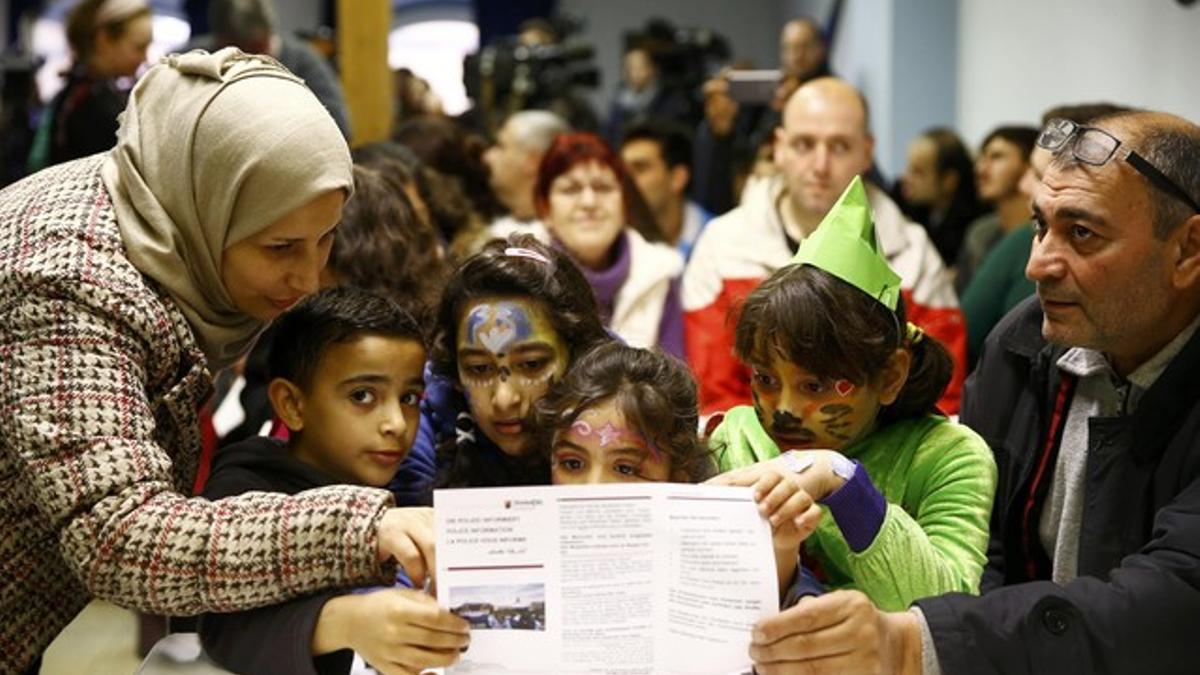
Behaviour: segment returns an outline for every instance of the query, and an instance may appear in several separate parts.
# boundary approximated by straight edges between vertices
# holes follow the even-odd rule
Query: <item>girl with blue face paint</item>
[[[520,457],[530,450],[531,434],[530,415],[533,403],[544,394],[551,381],[561,377],[566,368],[569,352],[562,338],[553,328],[545,304],[532,298],[516,296],[484,296],[468,303],[457,336],[458,370],[459,381],[466,396],[469,409],[479,429],[505,454],[511,457]]]
[[[409,460],[392,483],[406,490],[402,497],[428,500],[431,487],[475,487],[549,483],[549,465],[536,447],[532,416],[534,405],[577,357],[611,338],[600,321],[593,294],[582,274],[566,256],[528,236],[516,236],[491,242],[457,269],[448,281],[437,313],[421,426]]]

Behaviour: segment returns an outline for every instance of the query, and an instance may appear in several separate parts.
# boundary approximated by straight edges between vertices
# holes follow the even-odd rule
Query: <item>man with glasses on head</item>
[[[973,368],[987,336],[1007,313],[1036,292],[1036,285],[1024,275],[1033,241],[1034,228],[1030,212],[1030,219],[1005,235],[994,246],[974,273],[960,298],[967,325],[969,362]],[[1056,118],[1065,118],[1080,124],[1087,124],[1103,116],[1131,110],[1127,107],[1105,102],[1095,102],[1054,106],[1043,113],[1041,120],[1042,126]],[[1019,188],[1028,202],[1036,195],[1041,183],[1042,175],[1053,157],[1051,152],[1036,145],[1036,134],[1033,149],[1029,156],[1026,170],[1020,179]]]
[[[811,598],[757,626],[751,652],[760,673],[818,672],[1005,673],[1194,673],[1194,634],[1200,618],[1200,314],[1200,127],[1164,113],[1134,112],[1102,117],[1090,126],[1052,119],[1037,142],[1053,155],[1034,200],[1035,235],[1026,274],[1037,284],[1038,296],[1017,306],[988,337],[978,368],[968,383],[961,419],[990,441],[1001,473],[981,597],[953,594],[920,600],[910,612],[880,613],[858,592],[844,591]]]

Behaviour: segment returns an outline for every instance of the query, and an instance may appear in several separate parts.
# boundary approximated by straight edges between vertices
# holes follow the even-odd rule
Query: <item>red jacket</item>
[[[683,278],[683,300],[687,357],[699,383],[702,414],[709,415],[750,402],[749,370],[733,354],[734,327],[729,314],[766,276],[790,262],[792,255],[776,205],[785,197],[783,180],[775,177],[749,186],[739,207],[711,221],[697,242]],[[902,290],[909,320],[943,343],[955,362],[954,374],[938,405],[947,414],[957,414],[966,371],[967,337],[965,322],[950,278],[937,251],[921,226],[906,220],[894,202],[883,192],[870,185],[866,186],[876,221],[876,230],[881,252],[901,278]]]

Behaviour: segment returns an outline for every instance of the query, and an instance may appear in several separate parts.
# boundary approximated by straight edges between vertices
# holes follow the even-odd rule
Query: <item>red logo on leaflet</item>
[[[542,507],[545,502],[539,498],[533,498],[531,499],[516,499],[504,501],[504,508],[510,510],[530,510]]]

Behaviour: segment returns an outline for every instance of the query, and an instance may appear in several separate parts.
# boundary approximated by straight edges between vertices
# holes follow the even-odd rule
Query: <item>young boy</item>
[[[412,316],[390,300],[352,287],[338,287],[313,295],[277,320],[275,341],[269,359],[269,397],[275,413],[289,427],[288,441],[258,436],[226,447],[217,456],[203,496],[212,499],[253,491],[293,493],[338,483],[383,487],[394,475],[413,443],[418,423],[426,352],[419,326]],[[417,590],[398,588],[351,594],[324,593],[273,606],[231,614],[207,614],[201,619],[199,633],[207,654],[229,670],[258,673],[348,673],[355,652],[377,667],[413,671],[453,664],[469,640],[467,622],[439,608],[433,598]],[[313,537],[345,537],[350,533],[314,532]],[[294,574],[304,575],[305,560],[296,560]]]

